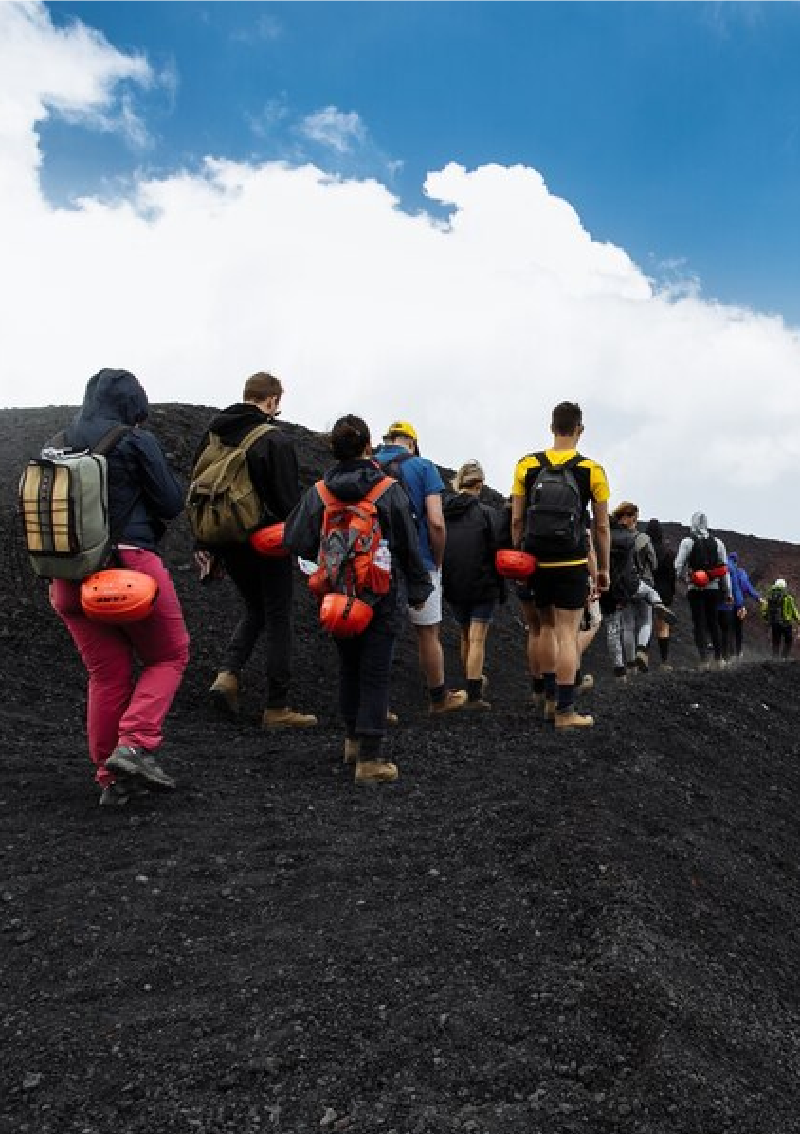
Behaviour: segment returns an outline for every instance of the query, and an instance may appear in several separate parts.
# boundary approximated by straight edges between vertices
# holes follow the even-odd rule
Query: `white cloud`
[[[361,412],[378,435],[393,418],[411,419],[420,431],[423,451],[450,466],[479,456],[494,484],[507,492],[515,459],[546,442],[550,407],[561,399],[579,400],[585,408],[587,452],[605,462],[615,496],[637,499],[644,514],[684,520],[696,509],[706,510],[713,525],[800,540],[794,485],[800,452],[800,336],[777,318],[704,301],[696,289],[657,288],[621,248],[593,239],[570,204],[552,195],[539,173],[530,168],[489,165],[469,171],[453,163],[427,177],[426,194],[450,209],[447,222],[405,213],[385,184],[334,177],[314,166],[272,162],[258,165],[208,159],[201,170],[137,182],[131,200],[83,199],[70,209],[53,209],[39,193],[35,123],[66,104],[82,115],[109,112],[118,81],[148,78],[144,61],[123,55],[79,25],[56,33],[43,9],[0,7],[0,43],[12,32],[24,59],[10,72],[0,56],[0,299],[3,402],[14,405],[78,402],[86,378],[101,366],[128,366],[141,376],[153,400],[225,404],[238,397],[243,377],[259,368],[272,368],[284,378],[286,417],[322,429],[343,412]]]
[[[334,106],[328,106],[305,117],[298,126],[298,132],[308,140],[333,150],[339,154],[348,153],[356,146],[366,141],[367,131],[357,112],[341,112]]]

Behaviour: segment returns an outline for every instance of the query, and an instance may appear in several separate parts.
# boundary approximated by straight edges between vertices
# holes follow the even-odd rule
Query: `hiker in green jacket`
[[[800,613],[793,595],[789,592],[786,580],[779,577],[767,592],[762,604],[762,615],[770,626],[773,656],[787,658],[791,653],[793,641],[793,626],[800,621]]]

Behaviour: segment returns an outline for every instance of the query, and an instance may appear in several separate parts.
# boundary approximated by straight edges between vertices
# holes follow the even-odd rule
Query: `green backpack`
[[[226,445],[217,434],[210,432],[208,442],[195,465],[187,494],[186,507],[189,524],[198,543],[209,546],[245,542],[249,536],[261,523],[264,505],[252,483],[247,462],[247,452],[256,441],[277,426],[265,424],[255,428],[236,446]]]

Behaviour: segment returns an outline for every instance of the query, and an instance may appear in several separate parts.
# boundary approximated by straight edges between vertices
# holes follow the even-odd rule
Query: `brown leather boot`
[[[399,774],[397,766],[393,763],[379,760],[365,761],[360,760],[356,763],[355,778],[355,783],[361,785],[374,785],[395,782],[398,778]]]
[[[591,715],[578,713],[571,709],[566,711],[556,711],[554,721],[556,730],[580,729],[591,728],[594,724],[594,719]]]
[[[466,690],[459,690],[455,691],[447,691],[443,699],[439,702],[432,702],[429,706],[429,713],[434,716],[464,708],[467,701],[467,694]]]
[[[229,671],[220,671],[209,690],[209,695],[215,707],[231,715],[239,715],[239,681],[237,675]]]
[[[315,715],[298,712],[287,707],[282,708],[266,709],[263,714],[262,727],[266,729],[301,728],[309,728],[318,725],[318,720]]]
[[[346,737],[344,744],[344,755],[343,759],[345,764],[353,764],[357,763],[360,752],[361,743],[359,738],[354,738]]]

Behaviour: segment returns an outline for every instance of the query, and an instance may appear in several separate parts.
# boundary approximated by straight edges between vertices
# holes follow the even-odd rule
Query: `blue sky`
[[[800,8],[799,4],[605,3],[188,3],[55,3],[48,8],[59,25],[75,17],[100,30],[119,50],[144,52],[163,80],[136,100],[147,113],[148,145],[137,148],[116,134],[78,131],[58,120],[45,126],[45,188],[55,201],[102,188],[136,169],[154,171],[197,165],[206,154],[252,160],[307,157],[346,175],[375,176],[391,186],[410,210],[423,206],[421,186],[425,173],[455,159],[470,168],[486,162],[530,164],[542,174],[551,192],[570,201],[595,240],[618,243],[654,279],[695,276],[705,297],[779,313],[800,326]],[[343,154],[298,135],[298,122],[327,105],[356,116],[365,133],[360,145]]]

